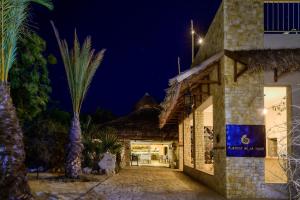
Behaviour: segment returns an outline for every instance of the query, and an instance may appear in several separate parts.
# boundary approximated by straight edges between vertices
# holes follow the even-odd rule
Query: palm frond
[[[1,41],[0,48],[0,82],[7,82],[8,78],[8,74],[16,58],[17,42],[21,34],[22,28],[23,30],[25,19],[26,21],[28,7],[30,2],[38,3],[50,9],[54,8],[50,0],[0,0],[0,43]]]
[[[91,48],[91,38],[87,37],[81,47],[76,31],[76,29],[74,33],[74,38],[73,49],[69,50],[66,40],[61,40],[59,33],[55,26],[53,22],[51,21],[52,26],[56,37],[66,72],[70,93],[72,101],[73,109],[73,113],[79,114],[81,109],[82,103],[86,95],[88,89],[91,83],[92,79],[101,63],[104,55],[105,50],[101,51],[95,55],[95,50]]]
[[[54,7],[52,1],[50,0],[30,0],[33,2],[41,5],[49,9],[49,10],[53,10]]]

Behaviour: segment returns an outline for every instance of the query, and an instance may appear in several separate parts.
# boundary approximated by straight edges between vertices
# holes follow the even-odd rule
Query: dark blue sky
[[[39,7],[34,7],[30,22],[39,28],[35,31],[47,41],[48,51],[57,56],[59,64],[49,67],[53,91],[52,98],[60,102],[60,106],[65,110],[71,111],[71,104],[64,69],[62,65],[55,38],[49,22],[53,20],[60,32],[61,37],[72,42],[75,27],[82,42],[86,35],[92,35],[93,47],[97,50],[103,48],[107,49],[103,62],[95,76],[85,100],[83,107],[83,112],[92,112],[98,107],[110,110],[120,115],[130,112],[135,102],[147,92],[159,101],[163,100],[165,93],[164,89],[168,87],[168,80],[177,74],[177,56],[181,57],[183,70],[190,66],[191,53],[190,46],[190,20],[193,18],[197,32],[204,34],[212,20],[220,4],[221,0],[121,0],[55,0],[55,10],[49,12]]]

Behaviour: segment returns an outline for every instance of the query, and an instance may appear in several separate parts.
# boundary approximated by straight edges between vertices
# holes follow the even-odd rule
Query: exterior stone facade
[[[209,95],[201,95],[201,100],[197,99],[192,115],[179,120],[179,143],[184,145],[182,152],[184,158],[183,167],[184,172],[204,183],[222,195],[229,199],[260,198],[272,198],[276,199],[287,198],[287,194],[283,184],[269,184],[265,182],[265,159],[252,157],[226,157],[226,125],[230,124],[243,125],[265,125],[265,120],[262,113],[264,106],[264,86],[284,86],[288,87],[293,91],[299,90],[300,82],[294,76],[299,76],[300,71],[294,73],[298,75],[290,74],[283,76],[282,81],[274,83],[273,72],[260,72],[254,73],[246,72],[234,82],[234,60],[225,56],[220,60],[220,73],[216,69],[209,74],[210,80],[216,80],[219,73],[221,83],[209,85]],[[206,59],[223,50],[233,50],[231,51],[243,50],[264,49],[264,0],[223,0],[223,1],[208,31],[203,44],[195,59],[193,66],[197,66]],[[214,109],[213,111],[214,145],[214,168],[213,173],[209,173],[203,168],[204,162],[204,136],[202,105],[209,97],[212,97]],[[195,135],[195,157],[194,164],[191,163],[191,154],[190,123],[192,119],[194,121]],[[291,94],[292,98],[290,104],[300,105],[299,91],[297,94]],[[288,120],[291,120],[300,114],[295,108],[287,112],[290,116]],[[207,84],[198,84],[202,91],[207,92]],[[244,66],[238,63],[237,66],[238,71],[242,70]]]

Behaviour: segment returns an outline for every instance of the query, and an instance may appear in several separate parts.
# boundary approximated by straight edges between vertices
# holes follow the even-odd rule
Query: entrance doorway
[[[167,142],[145,141],[131,141],[131,165],[146,166],[171,167],[170,166],[170,165],[172,158],[172,142]]]
[[[283,183],[287,182],[287,178],[284,170],[283,169],[286,164],[287,149],[288,133],[288,113],[287,100],[288,98],[287,87],[264,87],[264,108],[263,113],[265,117],[266,135],[266,148],[265,171],[265,181],[268,183]]]

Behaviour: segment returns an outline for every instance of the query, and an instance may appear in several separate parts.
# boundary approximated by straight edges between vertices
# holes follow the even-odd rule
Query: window
[[[263,113],[265,117],[266,137],[266,147],[265,172],[265,181],[269,183],[284,183],[288,180],[282,166],[286,164],[288,128],[287,123],[288,118],[287,105],[287,87],[264,87],[264,106]]]

